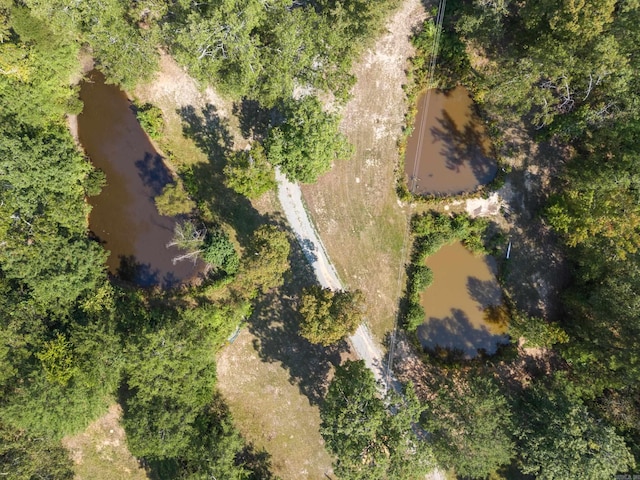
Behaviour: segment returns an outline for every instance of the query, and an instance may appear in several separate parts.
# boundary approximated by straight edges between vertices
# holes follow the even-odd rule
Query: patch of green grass
[[[331,458],[324,448],[324,443],[319,431],[320,422],[319,409],[302,394],[298,385],[292,382],[289,374],[280,362],[261,359],[262,342],[247,330],[243,330],[235,341],[221,352],[218,361],[219,388],[228,404],[234,418],[234,422],[247,441],[252,443],[256,450],[266,450],[269,454],[273,473],[285,480],[322,479],[325,473],[331,473]]]

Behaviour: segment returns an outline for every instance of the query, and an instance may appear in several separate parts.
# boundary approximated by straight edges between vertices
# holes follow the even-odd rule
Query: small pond
[[[78,116],[78,134],[79,140],[95,167],[101,169],[106,175],[107,185],[98,196],[89,198],[92,209],[90,216],[90,228],[94,236],[111,252],[107,262],[110,273],[141,286],[154,286],[171,287],[191,279],[202,270],[202,266],[188,261],[173,264],[172,258],[181,252],[174,247],[166,248],[173,236],[176,219],[160,215],[155,206],[154,199],[173,178],[139,124],[127,95],[117,87],[105,84],[103,74],[94,70],[81,85],[80,96],[84,104],[83,112]]]
[[[417,329],[417,334],[423,347],[433,349],[437,346],[451,350],[456,349],[464,352],[466,357],[475,357],[478,349],[483,349],[489,354],[494,354],[499,343],[506,343],[508,339],[505,333],[508,326],[490,314],[496,310],[488,307],[499,307],[502,302],[501,290],[496,278],[496,265],[492,257],[474,255],[458,242],[451,245],[442,247],[438,252],[427,258],[426,263],[433,271],[433,284],[425,290],[421,297],[421,302],[426,314],[426,321]]]
[[[405,172],[409,190],[413,193],[421,195],[433,194],[448,195],[473,191],[480,185],[488,183],[494,178],[497,171],[497,164],[491,153],[491,146],[482,122],[474,112],[473,101],[464,87],[459,86],[447,92],[431,89],[421,94],[418,99],[418,111],[415,119],[413,132],[407,143],[405,162]]]

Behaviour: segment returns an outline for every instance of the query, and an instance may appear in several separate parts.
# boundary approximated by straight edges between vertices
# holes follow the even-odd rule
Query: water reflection
[[[176,219],[159,215],[153,200],[171,180],[171,175],[140,126],[125,94],[113,85],[106,85],[101,73],[93,71],[81,87],[80,96],[84,104],[83,112],[78,116],[78,133],[80,141],[94,165],[106,173],[107,185],[99,196],[88,199],[93,208],[90,217],[90,227],[94,236],[111,252],[107,264],[111,273],[125,280],[144,286],[159,285],[165,287],[171,287],[191,278],[201,270],[202,265],[183,262],[173,265],[172,258],[181,252],[175,247],[166,248],[172,238]]]
[[[433,270],[434,282],[421,296],[421,303],[425,309],[427,320],[418,329],[417,333],[423,347],[432,350],[442,347],[451,350],[460,350],[467,358],[477,355],[478,350],[483,350],[490,354],[495,353],[498,343],[507,342],[505,317],[500,315],[502,298],[501,290],[495,277],[496,271],[495,262],[489,257],[474,256],[460,242],[444,247],[435,254],[428,258],[426,264]]]
[[[472,100],[464,87],[458,87],[448,92],[432,90],[422,94],[418,100],[418,112],[416,116],[413,133],[407,143],[405,162],[405,169],[409,189],[415,194],[453,194],[474,190],[478,185],[485,184],[493,179],[497,170],[497,164],[491,156],[491,147],[482,122],[474,113]],[[428,109],[423,108],[428,99]]]

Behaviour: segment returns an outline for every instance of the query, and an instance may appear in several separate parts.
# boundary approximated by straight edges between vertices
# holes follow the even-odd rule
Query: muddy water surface
[[[202,267],[185,261],[173,266],[172,257],[181,252],[174,247],[166,248],[167,243],[171,241],[176,220],[159,214],[153,200],[171,180],[170,174],[139,124],[124,92],[114,86],[104,84],[104,76],[94,70],[87,81],[82,83],[80,95],[85,107],[78,117],[78,135],[80,141],[95,167],[103,170],[106,175],[107,185],[99,196],[88,199],[92,206],[90,217],[90,229],[110,252],[108,267],[111,273],[142,286],[160,285],[164,287],[173,286],[194,277]]]
[[[415,119],[413,133],[408,140],[405,159],[405,171],[409,190],[416,194],[455,194],[474,190],[479,185],[488,183],[494,178],[497,170],[495,159],[491,155],[491,147],[482,122],[474,113],[472,101],[466,89],[460,86],[447,92],[432,89],[420,95],[418,101],[418,112]]]
[[[489,354],[495,353],[498,343],[506,342],[508,338],[504,335],[507,325],[493,322],[486,314],[486,307],[500,305],[502,300],[501,291],[496,279],[496,268],[493,259],[487,256],[476,256],[469,252],[461,243],[457,243],[444,247],[427,259],[426,263],[433,271],[434,278],[433,283],[422,295],[421,302],[426,312],[426,322],[418,328],[418,336],[423,346],[432,349],[437,346],[462,350],[468,358],[475,356],[478,349],[485,349]]]

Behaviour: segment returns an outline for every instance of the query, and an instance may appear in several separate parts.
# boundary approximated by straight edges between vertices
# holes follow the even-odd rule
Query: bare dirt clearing
[[[70,453],[70,456],[74,463],[75,476],[77,480],[111,479],[116,480],[147,480],[148,478],[144,469],[140,467],[135,457],[130,454],[127,448],[125,432],[119,422],[121,415],[120,406],[114,403],[106,414],[88,426],[86,430],[78,435],[65,437],[61,442]]]
[[[398,269],[402,262],[403,237],[406,226],[407,212],[399,206],[395,191],[395,170],[398,158],[397,140],[400,136],[406,110],[405,97],[402,86],[406,81],[407,58],[414,52],[409,40],[413,27],[426,17],[420,0],[407,0],[392,16],[387,24],[387,32],[366,52],[352,70],[358,80],[352,92],[353,96],[344,109],[341,128],[355,148],[354,158],[347,162],[339,162],[315,184],[303,187],[303,194],[319,233],[346,288],[360,288],[368,298],[368,321],[374,334],[380,339],[393,327],[398,305]]]

